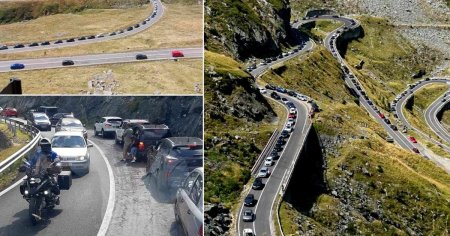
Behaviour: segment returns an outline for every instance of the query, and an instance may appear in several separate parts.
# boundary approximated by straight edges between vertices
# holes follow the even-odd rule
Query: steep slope
[[[288,42],[290,31],[290,9],[289,0],[270,0],[266,1],[254,0],[209,0],[205,2],[205,35],[206,49],[215,52],[219,52],[241,60],[254,56],[258,57],[277,54],[282,46]]]
[[[419,235],[441,234],[447,232],[450,192],[449,175],[431,162],[384,140],[387,135],[380,125],[370,118],[365,110],[358,105],[345,87],[337,62],[324,48],[320,47],[314,50],[312,54],[286,62],[262,77],[262,81],[281,85],[308,95],[317,101],[322,110],[314,120],[314,125],[319,135],[326,159],[325,179],[329,188],[312,202],[297,191],[298,185],[290,185],[280,211],[282,223],[285,234],[316,235],[412,234]],[[404,41],[394,29],[380,19],[372,18],[361,18],[365,33],[365,37],[349,44],[346,58],[352,66],[363,59],[366,63],[362,71],[351,68],[362,81],[370,97],[382,107],[411,80],[411,74],[425,64],[427,72],[435,63],[435,59],[424,51],[417,50]]]

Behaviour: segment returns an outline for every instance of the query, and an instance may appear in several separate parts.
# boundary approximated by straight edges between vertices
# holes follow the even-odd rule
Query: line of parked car
[[[297,110],[294,104],[286,99],[285,105],[289,108],[288,119],[286,123],[284,128],[278,137],[272,150],[270,154],[265,158],[263,166],[260,169],[252,185],[252,190],[260,190],[264,188],[265,184],[263,183],[263,179],[271,177],[272,171],[271,167],[275,165],[275,161],[280,158],[280,153],[284,148],[287,142],[286,140],[290,135],[293,131],[296,122]],[[250,193],[244,198],[244,204],[245,208],[242,213],[242,220],[245,222],[250,222],[254,221],[256,217],[255,214],[251,208],[248,208],[254,206],[257,200],[255,198],[254,194]],[[254,235],[252,229],[247,228],[243,230],[243,235]]]
[[[174,211],[176,220],[182,225],[186,235],[196,235],[203,230],[203,140],[196,137],[172,137],[169,126],[162,124],[153,124],[146,119],[124,119],[114,116],[105,116],[95,122],[94,127],[94,132],[96,136],[108,137],[114,137],[115,144],[120,145],[124,144],[124,138],[125,130],[131,128],[136,136],[134,144],[137,148],[136,156],[138,161],[146,161],[146,171],[155,181],[158,191],[165,192],[176,190],[175,198]]]

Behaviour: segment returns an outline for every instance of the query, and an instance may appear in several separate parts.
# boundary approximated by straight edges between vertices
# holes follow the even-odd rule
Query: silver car
[[[81,122],[81,121],[75,118],[61,118],[57,123],[55,126],[55,132],[64,131],[78,131],[82,133],[86,141],[87,139],[87,132],[84,125]]]
[[[69,169],[76,174],[81,175],[88,174],[90,167],[90,154],[88,148],[94,146],[91,144],[87,144],[85,139],[83,137],[81,132],[75,131],[62,131],[56,133],[53,137],[51,142],[52,146],[52,150],[60,156],[63,169]]]
[[[254,214],[252,210],[250,209],[246,209],[245,211],[244,209],[243,216],[243,221],[248,222],[253,221],[254,217]]]
[[[203,229],[203,182],[204,176],[203,166],[195,169],[187,176],[182,185],[178,190],[176,196],[176,200],[174,206],[174,211],[176,220],[180,223],[186,235],[190,236],[193,235],[202,235]]]
[[[258,177],[260,177],[264,178],[269,177],[271,173],[270,168],[266,167],[262,167],[259,172],[258,175]]]

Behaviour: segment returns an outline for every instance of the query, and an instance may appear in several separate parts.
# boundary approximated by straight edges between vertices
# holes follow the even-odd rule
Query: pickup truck
[[[119,127],[119,128],[115,130],[115,143],[118,144],[123,144],[124,141],[123,136],[125,130],[130,127],[133,127],[140,124],[144,125],[146,124],[150,124],[148,120],[142,119],[125,119]]]

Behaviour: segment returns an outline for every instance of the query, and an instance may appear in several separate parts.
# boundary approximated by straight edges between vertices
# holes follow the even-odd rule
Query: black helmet
[[[51,144],[49,140],[45,138],[42,138],[40,141],[39,146],[40,144],[41,150],[44,153],[50,153],[52,149],[51,148]]]

